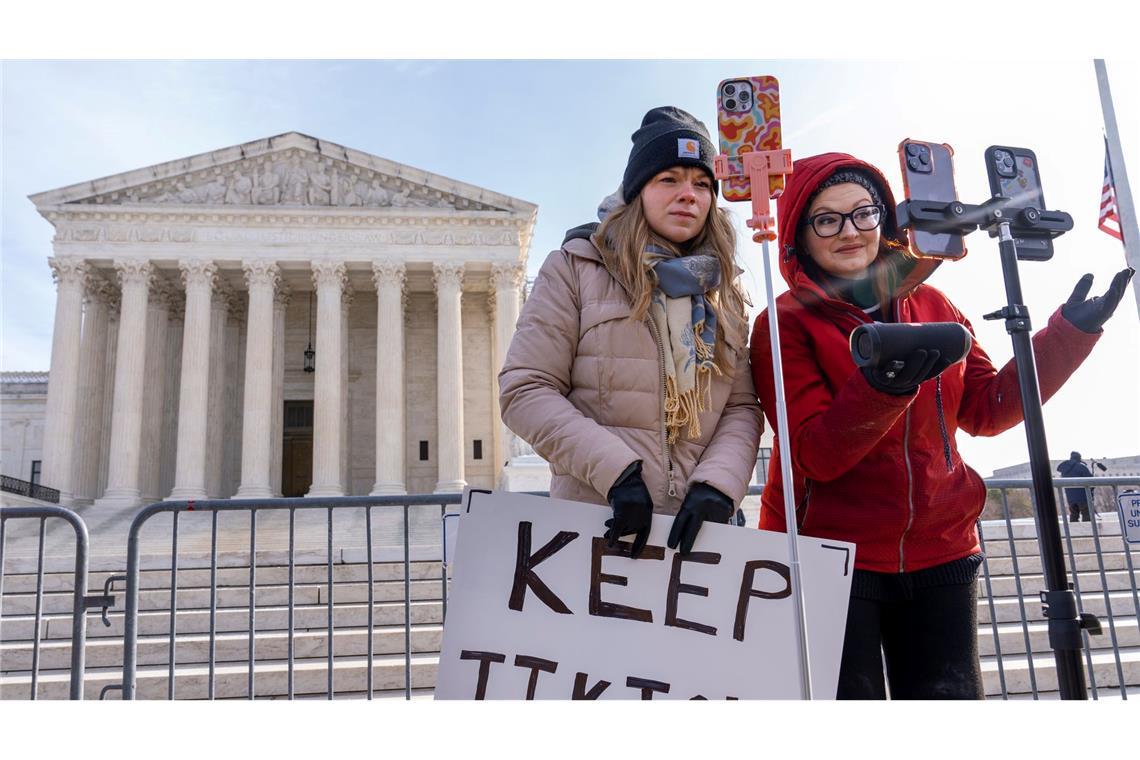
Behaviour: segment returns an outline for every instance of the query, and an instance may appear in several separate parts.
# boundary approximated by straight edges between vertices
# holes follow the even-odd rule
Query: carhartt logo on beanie
[[[713,167],[715,150],[705,126],[697,119],[682,109],[670,106],[653,108],[646,113],[641,126],[632,136],[633,145],[622,181],[623,197],[627,203],[637,196],[646,183],[656,174],[674,166],[695,166],[703,169],[711,177],[714,196],[718,190]]]

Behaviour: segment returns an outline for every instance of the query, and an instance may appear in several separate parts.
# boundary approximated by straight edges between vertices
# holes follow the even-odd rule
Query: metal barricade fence
[[[179,518],[189,513],[210,514],[209,606],[205,692],[194,696],[216,697],[218,625],[218,516],[247,512],[249,533],[244,696],[249,699],[257,697],[258,529],[259,516],[288,515],[287,574],[284,641],[286,650],[284,697],[292,699],[298,696],[295,686],[297,634],[314,630],[316,606],[324,606],[325,697],[332,699],[336,693],[336,582],[334,568],[338,565],[336,547],[345,545],[334,540],[334,515],[352,514],[363,519],[363,542],[361,558],[365,565],[365,652],[345,656],[353,666],[364,665],[363,687],[346,690],[372,699],[374,692],[376,610],[374,568],[378,559],[374,552],[373,511],[400,513],[402,529],[401,553],[403,565],[403,667],[405,699],[411,697],[413,662],[412,548],[409,531],[413,507],[438,507],[440,521],[448,505],[460,504],[460,493],[422,495],[182,501],[161,502],[142,509],[131,523],[127,546],[127,582],[124,633],[122,695],[125,700],[137,697],[137,668],[142,529],[158,514],[171,513],[169,578],[170,599],[166,664],[166,698],[176,698],[178,612]],[[296,626],[297,514],[323,510],[325,514],[325,564],[324,605],[318,605],[304,604],[305,619],[301,626]],[[439,555],[440,619],[446,598],[447,573]],[[306,657],[306,672],[315,672],[314,657]],[[224,696],[234,696],[232,666],[227,681],[232,684]],[[438,539],[441,521],[428,526]],[[234,642],[231,636],[229,662],[233,662]],[[311,686],[305,688],[305,695],[315,694]],[[227,629],[233,629],[231,614]],[[359,634],[359,624],[350,627]]]
[[[122,681],[102,690],[123,689],[123,698],[216,698],[373,696],[378,691],[410,698],[414,689],[430,690],[447,601],[447,507],[460,503],[460,494],[160,502],[141,509],[131,524],[127,544],[127,597],[123,625]],[[992,698],[1037,698],[1056,695],[1056,676],[1039,594],[1043,586],[1036,514],[1031,506],[1031,480],[990,480],[988,501],[978,526],[985,559],[979,579],[979,647],[983,670],[998,681],[987,690]],[[1086,674],[1091,698],[1114,696],[1125,699],[1140,686],[1140,606],[1132,548],[1121,538],[1117,515],[1103,511],[1091,523],[1070,525],[1062,489],[1077,487],[1088,489],[1090,506],[1097,503],[1092,489],[1118,492],[1140,487],[1140,476],[1055,480],[1069,572],[1080,611],[1099,615],[1105,635],[1083,637]],[[0,510],[0,605],[3,601],[4,524],[17,516],[41,518],[36,631],[41,617],[43,519],[62,516],[76,529],[76,554],[71,679],[71,698],[82,698],[85,610],[114,599],[85,596],[88,543],[82,520],[64,508],[36,507]],[[140,619],[144,624],[146,687],[139,691]],[[180,570],[199,575],[185,592],[191,603],[180,608]],[[333,526],[347,522],[351,530],[336,537]],[[384,682],[378,688],[374,674],[386,668]],[[753,498],[747,525],[756,526]],[[219,531],[219,518],[237,521]],[[373,577],[376,568],[392,571],[383,578]],[[428,542],[412,542],[412,528]],[[759,496],[763,486],[751,486],[749,496]],[[140,608],[140,593],[149,595],[145,608]],[[298,688],[297,674],[303,671],[305,684]],[[386,649],[376,653],[378,634]],[[391,592],[378,600],[377,588]],[[209,549],[195,556],[186,549]],[[170,522],[153,518],[170,513]],[[259,641],[269,654],[260,656]],[[262,679],[272,688],[258,689]]]
[[[1092,612],[1100,619],[1103,634],[1091,636],[1082,630],[1083,656],[1089,697],[1114,696],[1124,700],[1140,686],[1140,600],[1132,546],[1123,539],[1115,504],[1120,492],[1140,488],[1140,476],[1053,479],[1071,587],[1076,594],[1078,613]],[[1031,480],[989,479],[987,504],[978,525],[985,558],[982,568],[979,614],[979,629],[983,671],[996,671],[1003,700],[1026,695],[1038,700],[1043,692],[1056,692],[1056,677],[1040,593],[1044,589],[1037,514],[1032,507]],[[1090,522],[1071,524],[1064,491],[1073,488],[1084,489],[1092,518]],[[1094,505],[1099,503],[1104,507],[1098,514]]]
[[[75,535],[72,583],[69,699],[82,701],[85,669],[86,613],[91,607],[103,607],[105,621],[106,609],[115,602],[112,596],[87,596],[89,539],[86,525],[78,515],[69,509],[53,506],[0,507],[0,642],[4,642],[3,631],[4,582],[6,565],[5,553],[10,523],[23,520],[38,520],[37,550],[35,554],[35,572],[34,611],[30,633],[32,644],[29,699],[36,700],[39,695],[40,657],[44,618],[45,542],[48,519],[64,520],[73,530]],[[14,688],[16,684],[8,684],[8,689]],[[23,623],[22,616],[14,616]]]

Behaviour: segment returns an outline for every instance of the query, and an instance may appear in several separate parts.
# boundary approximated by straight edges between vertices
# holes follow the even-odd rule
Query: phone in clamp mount
[[[1072,217],[1065,212],[1045,210],[1036,158],[1029,149],[992,146],[986,150],[986,166],[993,197],[979,205],[963,203],[946,190],[927,190],[923,194],[941,194],[946,200],[919,197],[910,182],[917,172],[912,164],[922,165],[921,157],[910,147],[918,141],[904,140],[899,148],[908,198],[895,209],[899,227],[906,230],[913,246],[926,233],[927,246],[917,245],[919,255],[942,258],[960,258],[960,256],[932,253],[938,240],[954,239],[934,236],[964,236],[976,229],[986,230],[992,238],[998,236],[1002,225],[1008,223],[1018,260],[1048,260],[1053,254],[1052,239],[1073,228]]]
[[[717,91],[718,133],[721,153],[714,160],[715,177],[722,182],[722,196],[729,201],[752,201],[753,215],[745,224],[754,230],[754,241],[775,240],[775,233],[769,200],[778,197],[784,190],[784,175],[792,173],[791,150],[782,149],[778,80],[770,75],[727,79],[719,83]],[[763,188],[764,192],[753,192],[757,188]]]
[[[992,197],[1004,199],[996,206],[1006,212],[1002,215],[1010,224],[1010,232],[1015,240],[1018,260],[1049,260],[1053,255],[1052,238],[1071,228],[1071,217],[1068,227],[1063,227],[1067,213],[1046,211],[1038,162],[1033,150],[1003,146],[991,146],[985,151],[987,175]],[[991,236],[996,236],[996,230],[990,229]]]
[[[903,176],[904,194],[908,202],[902,210],[907,220],[911,219],[910,212],[927,203],[941,205],[942,209],[951,211],[941,229],[937,229],[937,225],[904,225],[901,217],[898,223],[906,228],[911,250],[923,258],[959,259],[967,255],[963,239],[965,233],[957,224],[949,204],[957,204],[958,200],[954,177],[953,150],[949,145],[924,142],[907,138],[898,145],[898,153]]]

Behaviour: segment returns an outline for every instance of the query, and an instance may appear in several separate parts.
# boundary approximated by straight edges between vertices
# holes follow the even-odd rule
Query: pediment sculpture
[[[455,208],[463,210],[495,210],[491,206],[381,175],[369,169],[295,151],[290,154],[243,161],[213,170],[209,175],[203,172],[152,182],[116,193],[117,197],[102,196],[102,202],[140,204],[343,207],[400,208]],[[83,203],[99,202],[100,198],[90,198]]]

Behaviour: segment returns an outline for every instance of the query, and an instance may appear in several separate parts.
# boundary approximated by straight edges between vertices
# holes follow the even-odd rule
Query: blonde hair
[[[632,307],[632,318],[642,320],[646,316],[657,281],[655,271],[646,265],[645,252],[650,242],[681,256],[702,249],[715,255],[721,267],[721,283],[707,295],[716,313],[718,322],[718,339],[728,332],[741,339],[748,325],[743,293],[736,280],[736,234],[728,211],[713,205],[702,229],[693,239],[682,245],[675,244],[654,233],[648,225],[639,193],[630,203],[614,208],[603,221],[591,239],[630,296]],[[723,341],[717,340],[716,365],[722,366]]]

